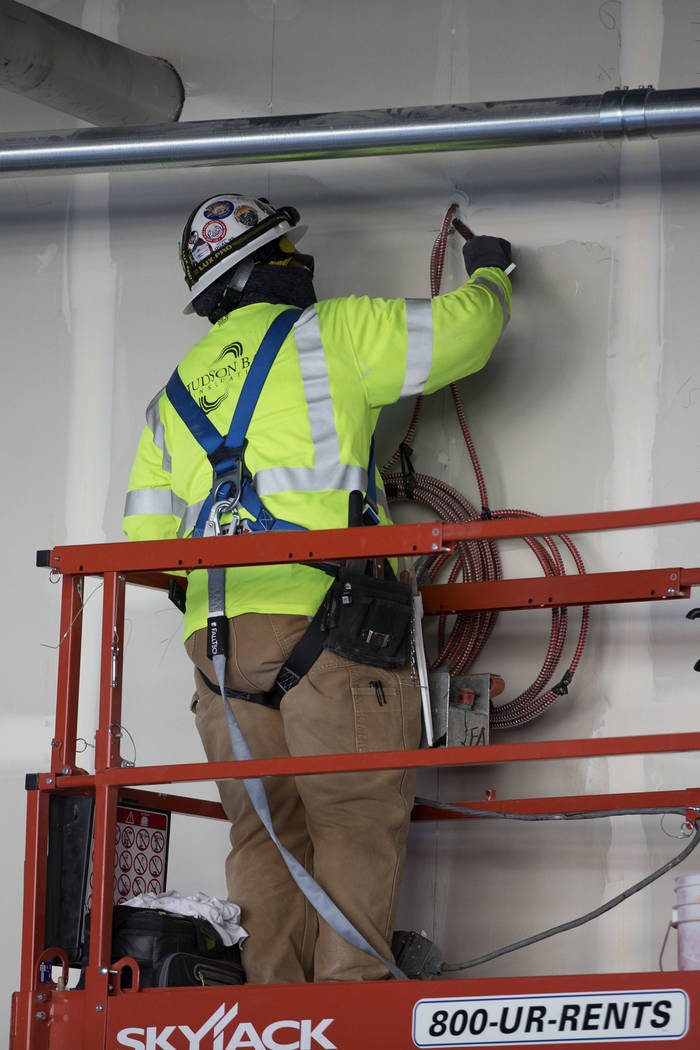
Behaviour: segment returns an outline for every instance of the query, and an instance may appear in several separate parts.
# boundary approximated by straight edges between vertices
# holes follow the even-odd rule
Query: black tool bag
[[[241,984],[246,980],[240,963],[179,952],[165,957],[159,970],[157,983],[159,987],[178,987],[198,985],[207,986]]]
[[[403,667],[408,662],[412,609],[412,594],[410,586],[393,579],[378,579],[347,567],[336,579],[329,590],[325,599],[322,629],[325,633],[324,647],[353,661],[387,669]]]
[[[240,984],[246,982],[238,946],[224,946],[220,935],[212,924],[201,918],[170,913],[159,910],[118,905],[114,907],[112,953],[113,962],[128,955],[139,964],[141,987],[185,986],[203,984]],[[126,971],[122,978],[129,980]]]

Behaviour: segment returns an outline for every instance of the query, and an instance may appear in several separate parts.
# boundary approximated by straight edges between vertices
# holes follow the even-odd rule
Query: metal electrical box
[[[448,672],[431,672],[429,676],[430,699],[435,746],[484,746],[489,744],[489,724],[491,675],[487,673],[451,677]]]

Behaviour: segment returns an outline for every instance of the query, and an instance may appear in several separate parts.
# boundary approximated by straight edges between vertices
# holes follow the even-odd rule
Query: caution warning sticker
[[[120,805],[117,809],[117,822],[115,836],[115,870],[114,903],[118,904],[146,892],[157,894],[164,892],[165,888],[169,823],[169,813]],[[89,868],[86,912],[91,908],[93,880],[91,855]]]
[[[592,1044],[605,1041],[634,1040],[635,1047],[638,1043],[682,1038],[688,1031],[689,1003],[687,993],[678,989],[627,991],[499,997],[424,999],[415,1003],[413,1015],[413,1041],[417,1047],[480,1047],[513,1045]]]

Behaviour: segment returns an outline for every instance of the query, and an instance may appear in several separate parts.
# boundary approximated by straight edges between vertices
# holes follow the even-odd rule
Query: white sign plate
[[[413,1040],[417,1047],[433,1048],[507,1046],[512,1045],[589,1044],[618,1041],[636,1046],[640,1042],[683,1038],[688,1029],[689,1001],[687,994],[678,988],[661,990],[611,991],[523,996],[422,999],[415,1004],[413,1014]]]
[[[133,897],[148,892],[157,895],[165,891],[169,813],[120,805],[117,808],[117,821],[115,833],[115,847],[114,904],[120,904]],[[88,873],[88,888],[84,911],[89,912],[92,905],[93,873],[93,856],[91,851]]]

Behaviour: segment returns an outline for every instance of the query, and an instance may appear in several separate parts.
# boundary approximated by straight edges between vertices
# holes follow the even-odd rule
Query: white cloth
[[[167,912],[193,916],[207,919],[220,935],[225,946],[241,943],[248,936],[246,931],[238,924],[240,919],[240,907],[232,902],[219,900],[200,892],[185,897],[177,891],[168,891],[160,894],[143,893],[122,903],[127,906],[161,910]]]

